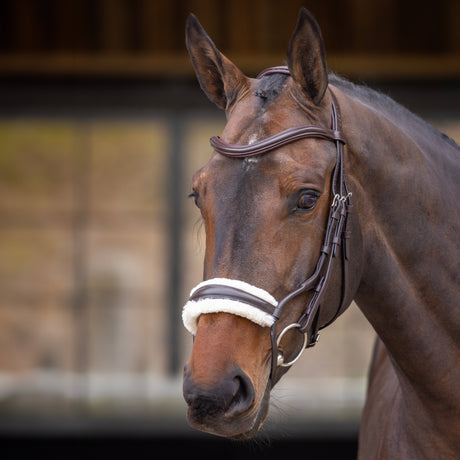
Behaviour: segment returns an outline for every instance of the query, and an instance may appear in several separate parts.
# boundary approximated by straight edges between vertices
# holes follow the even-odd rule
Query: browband
[[[219,153],[225,156],[232,157],[243,158],[257,155],[271,151],[289,143],[305,138],[318,138],[333,141],[339,141],[345,144],[341,131],[329,129],[311,125],[302,125],[296,127],[290,128],[254,143],[247,145],[237,145],[224,142],[219,136],[215,136],[210,139],[211,146]]]

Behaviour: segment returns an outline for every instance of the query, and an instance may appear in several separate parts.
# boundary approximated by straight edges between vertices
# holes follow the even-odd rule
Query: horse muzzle
[[[231,368],[220,381],[211,386],[207,385],[200,385],[194,382],[189,368],[187,365],[184,371],[183,392],[184,398],[188,406],[187,418],[190,425],[196,429],[220,436],[237,439],[248,439],[255,436],[268,411],[268,398],[262,398],[262,404],[256,404],[256,392],[249,376],[237,366]]]

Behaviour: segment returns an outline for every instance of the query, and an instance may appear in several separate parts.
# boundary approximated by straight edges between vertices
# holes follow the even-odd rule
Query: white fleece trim
[[[278,303],[274,297],[269,293],[263,289],[259,288],[248,283],[243,281],[224,278],[213,278],[202,282],[192,289],[190,295],[191,296],[199,289],[206,286],[213,285],[219,285],[237,288],[243,291],[253,295],[273,305],[273,306],[277,306]]]
[[[192,334],[196,334],[197,327],[199,316],[202,314],[222,312],[233,314],[247,319],[263,327],[271,327],[275,321],[273,316],[249,304],[242,302],[225,298],[221,299],[206,298],[195,301],[188,301],[183,308],[182,317],[185,328]],[[203,282],[199,284],[191,291],[190,296],[200,288],[209,285],[220,285],[234,287],[244,291],[260,298],[276,307],[278,303],[274,297],[266,291],[242,281],[223,278],[214,278]]]

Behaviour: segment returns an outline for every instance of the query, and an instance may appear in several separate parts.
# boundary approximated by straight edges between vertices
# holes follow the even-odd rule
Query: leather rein
[[[240,302],[269,314],[273,319],[271,323],[271,333],[272,355],[270,380],[274,383],[277,368],[291,366],[300,356],[304,349],[315,345],[319,338],[319,330],[333,322],[345,308],[349,251],[347,243],[350,234],[346,230],[348,214],[351,206],[351,196],[346,183],[344,169],[344,151],[345,141],[341,130],[342,126],[340,108],[336,97],[331,88],[329,88],[332,99],[331,106],[332,110],[331,129],[310,125],[304,125],[290,128],[257,142],[247,145],[228,144],[216,136],[211,138],[210,143],[216,152],[230,158],[245,158],[269,152],[287,144],[306,138],[316,138],[334,142],[336,146],[336,161],[331,180],[331,202],[325,235],[318,260],[313,274],[275,305],[248,289],[243,289],[217,282],[196,287],[189,300],[195,302],[204,299],[224,299]],[[322,300],[331,277],[332,268],[338,259],[341,251],[342,267],[342,280],[340,304],[333,318],[325,326],[319,327],[319,313]],[[277,336],[277,324],[287,304],[296,297],[306,292],[312,292],[312,296],[298,320],[284,328]],[[305,335],[303,345],[294,359],[286,363],[280,348],[281,339],[290,329],[296,329]],[[266,69],[257,78],[276,73],[289,75],[289,69],[283,66]]]

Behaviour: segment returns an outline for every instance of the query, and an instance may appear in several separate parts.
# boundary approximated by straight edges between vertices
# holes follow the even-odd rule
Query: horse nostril
[[[234,376],[234,379],[236,390],[233,397],[231,402],[226,412],[227,414],[232,416],[240,414],[245,412],[251,407],[254,402],[255,396],[255,392],[254,387],[249,377],[239,368],[237,368],[237,375]]]
[[[215,416],[218,414],[224,414],[228,416],[235,416],[245,412],[251,407],[255,399],[255,392],[254,387],[249,377],[238,367],[234,367],[219,384],[212,386],[197,386],[194,382],[189,372],[185,373],[184,377],[183,394],[194,418],[198,420]]]

